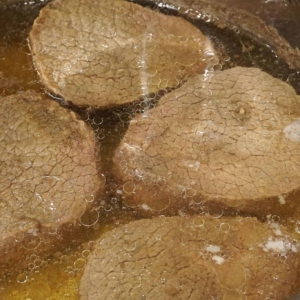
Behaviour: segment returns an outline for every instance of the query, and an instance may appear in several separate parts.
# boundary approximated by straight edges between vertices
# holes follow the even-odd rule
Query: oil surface
[[[0,279],[0,299],[78,299],[78,282],[87,258],[94,245],[94,241],[107,231],[120,225],[139,218],[135,212],[123,206],[108,192],[104,199],[98,199],[98,210],[99,216],[87,215],[82,225],[86,227],[85,240],[80,246],[76,243],[46,259],[41,258],[35,255],[28,256],[28,268],[20,271],[18,277]],[[27,40],[31,26],[39,11],[47,1],[37,2],[32,1],[25,4],[15,5],[0,8],[0,97],[23,91],[28,89],[32,89],[40,93],[47,93],[39,80],[33,67]],[[203,33],[210,37],[218,53],[220,60],[213,67],[217,70],[230,68],[235,66],[258,67],[272,75],[290,83],[300,95],[300,73],[294,70],[290,70],[286,63],[277,57],[276,53],[267,47],[254,42],[245,36],[228,29],[223,30],[216,28],[206,20],[190,21],[201,29]],[[81,110],[71,107],[75,111],[92,126],[101,147],[96,149],[101,158],[103,172],[109,185],[111,181],[110,172],[112,165],[112,154],[125,132],[131,118],[144,109],[143,105],[137,104],[132,106],[109,111]],[[292,213],[288,207],[283,207],[284,212],[280,221],[291,229],[295,238],[299,240],[300,235],[300,208]],[[161,13],[176,14],[176,12],[162,9]],[[289,197],[299,199],[299,193],[295,193]],[[263,221],[266,213],[262,212],[260,217]],[[278,221],[280,217],[270,216]],[[141,5],[147,5],[144,1]],[[154,101],[151,105],[156,105]]]

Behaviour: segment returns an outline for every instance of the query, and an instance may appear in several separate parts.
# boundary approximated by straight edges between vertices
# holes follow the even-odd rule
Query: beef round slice
[[[272,222],[263,224],[259,222],[254,218],[223,218],[217,219],[209,217],[193,216],[195,217],[164,217],[135,221],[109,232],[97,241],[95,250],[89,258],[82,278],[80,282],[79,292],[82,300],[121,299],[139,300],[144,299],[224,299],[228,300],[239,299],[255,300],[270,299],[282,300],[287,298],[297,278],[298,254],[298,244],[290,238],[286,230],[277,223]]]
[[[251,209],[252,201],[246,201],[252,199],[257,204],[264,199],[288,193],[299,188],[300,179],[300,98],[291,86],[255,68],[237,67],[229,70],[216,72],[211,76],[198,76],[191,79],[180,88],[164,96],[159,102],[157,107],[138,116],[131,121],[128,131],[115,152],[114,161],[114,172],[116,179],[123,189],[117,192],[122,193],[125,203],[130,206],[137,206],[145,211],[166,213],[191,204],[206,201],[223,202],[230,206]],[[258,204],[257,209],[261,208]]]
[[[39,16],[35,21],[30,34],[30,43],[35,64],[41,79],[48,89],[70,101],[76,105],[105,107],[125,104],[168,87],[175,87],[188,76],[203,73],[207,60],[214,60],[212,47],[209,41],[198,29],[182,18],[164,15],[133,3],[117,0],[104,0],[100,1],[86,0],[55,0],[42,9]]]
[[[0,276],[15,268],[21,268],[25,266],[25,259],[30,253],[47,254],[58,249],[63,243],[64,238],[68,239],[74,237],[71,231],[76,229],[80,220],[80,216],[91,208],[93,198],[104,190],[104,181],[98,174],[94,152],[94,139],[92,130],[82,121],[78,120],[75,114],[66,110],[54,101],[44,98],[33,92],[24,92],[26,93],[1,98],[0,117],[0,214]]]

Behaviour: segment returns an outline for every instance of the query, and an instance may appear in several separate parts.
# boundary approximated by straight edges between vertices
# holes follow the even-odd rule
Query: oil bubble
[[[70,266],[69,265],[66,269],[67,272],[72,272],[73,270],[74,269]]]
[[[185,196],[188,197],[194,197],[196,194],[196,190],[192,188],[187,188],[185,191]]]
[[[149,101],[145,100],[144,99],[141,103],[141,107],[144,109],[149,109],[150,108],[150,104]]]
[[[93,250],[96,244],[96,242],[94,241],[89,241],[88,244],[88,248],[91,250]]]
[[[221,71],[222,69],[222,65],[218,63],[219,64],[216,64],[213,66],[215,71]]]
[[[25,249],[30,250],[36,249],[40,245],[41,241],[40,237],[36,235],[32,234],[26,234],[22,242],[22,245]]]
[[[93,226],[97,222],[99,218],[99,214],[98,211],[94,210],[90,211],[87,211],[80,216],[80,223],[85,226]]]
[[[69,261],[69,257],[66,255],[62,255],[61,260],[61,261],[65,263]]]
[[[194,200],[193,199],[192,204],[199,206],[200,206],[204,203],[203,202],[201,198],[196,201]]]
[[[160,200],[162,201],[156,202],[158,201],[153,201],[153,198],[145,199],[146,200],[141,206],[144,210],[149,211],[149,210],[158,212],[163,211],[169,207],[170,205],[170,196],[168,197],[163,197],[165,198]],[[161,188],[162,191],[166,189]],[[155,198],[155,194],[153,194],[152,197],[154,196]],[[159,188],[158,186],[157,188]]]
[[[130,278],[130,280],[128,282],[131,287],[131,288],[136,289],[134,288],[139,288],[141,285],[141,279],[139,276],[138,278],[132,277],[134,278]]]
[[[16,234],[15,239],[16,242],[22,242],[23,238],[24,238],[24,234],[22,233],[18,233],[20,234]]]
[[[159,82],[158,87],[162,90],[166,89],[168,86],[168,80],[166,79],[161,79],[160,84]]]
[[[216,207],[210,207],[208,210],[208,214],[213,218],[220,218],[223,214],[223,209],[219,207],[215,206]]]
[[[238,223],[239,222],[243,221],[243,217],[239,216],[236,216],[235,219]]]
[[[204,226],[205,222],[206,221],[202,218],[200,217],[196,217],[193,219],[193,223],[196,227],[200,227]]]
[[[126,182],[123,186],[123,190],[124,192],[129,194],[134,193],[135,189],[135,184],[132,182]]]
[[[128,123],[132,117],[133,116],[129,113],[123,113],[119,115],[119,118],[122,123]]]
[[[105,138],[105,134],[102,132],[97,132],[96,135],[96,139],[101,140],[103,140]]]
[[[153,184],[153,181],[151,177],[145,176],[143,178],[143,185],[149,185]]]
[[[62,256],[62,253],[59,251],[55,253],[54,256],[57,260],[60,260]]]
[[[212,17],[210,16],[212,15],[203,15],[202,18],[203,21],[208,23],[211,22]]]
[[[34,260],[38,258],[38,256],[34,254],[33,253],[30,257],[31,260]]]
[[[22,273],[18,275],[17,278],[17,282],[20,283],[25,283],[27,280],[27,275],[24,273]]]
[[[91,195],[90,195],[87,197],[85,199],[86,202],[93,202],[95,197],[94,196],[92,193]]]
[[[128,242],[126,243],[125,243],[123,247],[125,251],[130,252],[135,250],[136,248],[136,242],[134,242],[134,245],[130,245],[130,243]]]
[[[157,73],[157,69],[156,68],[152,68],[150,67],[146,69],[146,72],[148,76],[152,77],[156,75]]]
[[[242,205],[243,201],[242,201],[235,199],[225,199],[224,201],[228,206],[236,208]]]
[[[280,255],[280,260],[282,261],[286,261],[287,257],[286,255]]]
[[[187,43],[189,38],[187,37],[189,36],[181,36],[180,38],[180,42],[183,43]]]
[[[95,117],[93,120],[93,124],[97,126],[101,125],[103,122],[103,118],[99,118],[99,119],[98,121]]]
[[[273,215],[271,219],[272,219],[272,222],[277,223],[280,221],[280,217],[276,215]]]
[[[90,251],[88,250],[84,250],[82,253],[82,255],[85,259],[86,258],[90,255]]]
[[[34,262],[35,267],[39,267],[42,266],[43,261],[40,259],[35,259]]]
[[[83,269],[86,263],[86,260],[83,258],[78,258],[74,263],[74,268],[78,270],[82,269],[82,267]]]
[[[222,223],[220,226],[220,231],[226,233],[230,231],[230,225],[227,223]]]
[[[48,229],[48,233],[52,235],[57,234],[57,227],[52,227]]]
[[[48,266],[48,262],[46,261],[42,261],[42,267],[47,267]]]
[[[113,197],[111,199],[111,203],[113,204],[117,204],[118,200],[117,198]]]
[[[112,210],[112,206],[108,204],[107,204],[103,206],[104,210],[107,212],[111,211]]]

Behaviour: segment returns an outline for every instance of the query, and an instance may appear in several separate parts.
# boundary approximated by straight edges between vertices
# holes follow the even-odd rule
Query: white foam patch
[[[151,209],[147,204],[143,204],[142,203],[141,208],[147,211],[151,210]]]
[[[212,257],[212,261],[213,260],[218,264],[220,265],[226,260],[222,257],[217,255],[213,255]]]
[[[206,251],[212,253],[217,253],[221,251],[220,247],[215,245],[209,245],[208,247],[207,245]]]
[[[283,132],[287,138],[291,140],[293,142],[300,142],[300,118],[297,119],[297,120],[286,126],[283,130]]]
[[[285,197],[286,196],[280,195],[278,196],[279,200],[279,203],[282,205],[286,204]]]
[[[262,247],[265,252],[270,252],[268,251],[274,252],[280,254],[285,254],[289,252],[294,252],[294,253],[298,252],[297,246],[293,245],[289,240],[276,238],[274,240],[271,236],[265,244],[261,244],[258,246]]]

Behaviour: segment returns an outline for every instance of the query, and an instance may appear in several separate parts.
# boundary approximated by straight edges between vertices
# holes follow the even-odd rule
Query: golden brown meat
[[[92,130],[82,121],[78,120],[75,114],[61,107],[54,101],[44,98],[33,92],[27,92],[20,94],[1,98],[0,117],[0,228],[1,235],[0,240],[0,276],[4,275],[26,266],[25,258],[32,253],[41,255],[53,253],[63,245],[65,239],[70,242],[75,235],[78,228],[80,216],[91,209],[92,204],[91,200],[104,190],[104,179],[98,175],[94,153],[94,138]]]
[[[239,299],[255,300],[270,299],[285,300],[297,278],[297,255],[298,247],[288,235],[285,228],[281,227],[276,223],[263,224],[252,218],[224,218],[216,219],[208,217],[196,217],[175,217],[167,218],[163,217],[146,220],[135,221],[109,232],[96,242],[96,248],[89,258],[80,284],[79,291],[82,300],[120,299],[124,300],[159,299],[163,300],[178,299],[224,299],[228,300]]]
[[[157,107],[140,115],[131,121],[128,131],[115,153],[114,160],[114,172],[116,180],[123,188],[123,199],[127,205],[138,208],[146,213],[176,213],[178,209],[203,201],[222,203],[249,211],[259,211],[264,203],[264,199],[286,194],[299,188],[300,180],[300,120],[300,98],[291,86],[257,69],[236,67],[232,69],[215,73],[211,77],[199,76],[192,78],[180,88],[163,97],[159,102]],[[280,206],[278,199],[274,202]]]
[[[178,17],[167,16],[135,4],[121,0],[102,0],[101,2],[89,0],[56,0],[46,6],[35,21],[30,34],[30,43],[35,63],[41,79],[48,89],[70,101],[76,105],[105,107],[125,104],[138,100],[142,97],[162,90],[167,87],[174,87],[189,76],[203,73],[208,60],[212,58],[212,47],[209,40],[195,27],[183,19]]]

